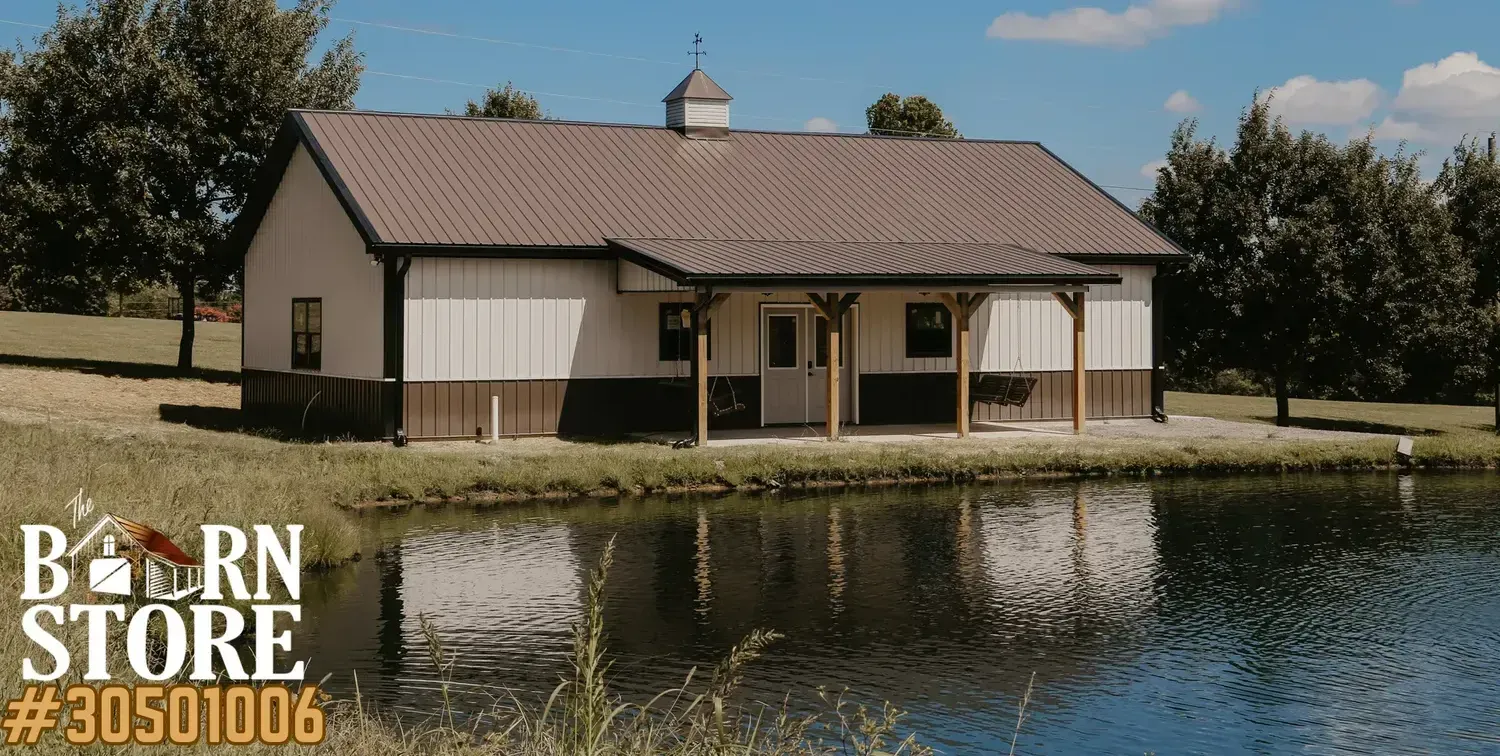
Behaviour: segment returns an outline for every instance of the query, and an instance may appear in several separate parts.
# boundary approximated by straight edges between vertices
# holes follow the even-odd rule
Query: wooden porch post
[[[691,314],[691,374],[696,396],[695,407],[694,444],[701,447],[707,444],[709,412],[708,346],[708,330],[706,325],[715,309],[727,298],[729,294],[715,294],[704,292],[696,295]]]
[[[828,352],[825,362],[826,386],[826,431],[828,440],[838,440],[840,432],[840,415],[841,341],[843,317],[857,300],[858,293],[846,294],[841,298],[835,292],[821,296],[810,293],[809,298],[825,320],[825,324]]]
[[[1085,433],[1086,401],[1085,308],[1085,293],[1079,292],[1073,295],[1074,305],[1073,385],[1074,393],[1073,422],[1075,435]]]
[[[1082,291],[1071,294],[1053,293],[1055,297],[1069,313],[1073,320],[1073,369],[1072,373],[1073,393],[1073,422],[1075,435],[1085,433],[1086,407],[1085,302],[1085,295]]]
[[[952,315],[956,332],[956,366],[957,388],[956,433],[959,438],[967,438],[970,431],[970,378],[971,362],[970,325],[972,316],[988,297],[987,293],[970,294],[966,293],[951,294],[941,293],[940,297]]]

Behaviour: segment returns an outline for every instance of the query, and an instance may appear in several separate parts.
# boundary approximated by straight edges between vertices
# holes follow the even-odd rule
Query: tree
[[[945,138],[962,138],[951,121],[945,119],[941,110],[937,105],[921,95],[909,96],[903,99],[893,93],[887,93],[865,110],[869,133],[877,135],[900,136],[923,136]]]
[[[1493,312],[1487,351],[1489,389],[1495,392],[1495,431],[1500,434],[1500,378],[1500,165],[1496,164],[1494,154],[1481,152],[1477,140],[1469,140],[1456,146],[1452,156],[1445,161],[1435,185],[1451,216],[1451,231],[1462,247],[1465,256],[1477,270],[1472,305],[1485,312]]]
[[[537,100],[529,94],[516,88],[508,80],[501,89],[487,88],[481,104],[471,100],[466,103],[465,115],[472,117],[501,118],[543,120],[548,117],[542,110]]]
[[[1338,223],[1344,258],[1340,269],[1341,288],[1346,292],[1339,340],[1325,351],[1323,384],[1342,387],[1352,398],[1395,400],[1471,402],[1483,380],[1488,323],[1472,300],[1478,274],[1458,238],[1451,233],[1452,218],[1435,186],[1422,182],[1416,156],[1400,151],[1389,157],[1379,154],[1370,135],[1349,144],[1343,151],[1347,187],[1340,195]]]
[[[196,295],[200,287],[221,288],[234,278],[242,264],[224,246],[232,218],[241,210],[287,110],[294,108],[350,108],[363,65],[348,36],[333,43],[314,66],[308,58],[328,20],[331,0],[303,0],[283,11],[274,0],[92,0],[82,11],[63,8],[35,51],[24,51],[0,84],[6,123],[0,127],[10,141],[2,162],[9,187],[0,200],[27,252],[20,263],[48,270],[77,271],[91,289],[99,282],[169,281],[181,295],[183,314],[178,366],[191,369]]]
[[[1186,263],[1168,268],[1158,276],[1157,285],[1164,288],[1166,361],[1174,384],[1203,387],[1220,367],[1218,356],[1227,349],[1228,309],[1222,305],[1228,296],[1228,271],[1234,263],[1228,242],[1226,177],[1229,156],[1212,140],[1197,139],[1197,120],[1185,120],[1173,131],[1165,165],[1159,172],[1155,192],[1144,201],[1139,215],[1191,253]]]
[[[1196,138],[1193,121],[1178,126],[1155,190],[1140,212],[1190,252],[1187,263],[1168,275],[1174,302],[1168,315],[1173,373],[1198,378],[1226,368],[1240,369],[1274,387],[1278,425],[1290,423],[1289,399],[1293,394],[1361,399],[1429,398],[1472,390],[1477,354],[1473,346],[1483,327],[1467,300],[1475,281],[1475,270],[1449,231],[1450,219],[1435,190],[1423,184],[1413,155],[1380,156],[1370,137],[1339,147],[1318,133],[1293,134],[1270,114],[1270,101],[1258,97],[1241,115],[1234,145],[1228,151]]]

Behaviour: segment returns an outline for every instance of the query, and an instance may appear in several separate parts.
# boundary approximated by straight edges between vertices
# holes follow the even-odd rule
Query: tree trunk
[[[193,366],[193,352],[195,333],[195,312],[196,308],[193,276],[188,272],[179,273],[176,283],[181,301],[182,332],[179,344],[178,367],[180,371],[190,371]]]
[[[1274,378],[1277,412],[1276,424],[1281,427],[1290,426],[1289,400],[1287,380],[1284,371],[1278,367],[1275,372]]]

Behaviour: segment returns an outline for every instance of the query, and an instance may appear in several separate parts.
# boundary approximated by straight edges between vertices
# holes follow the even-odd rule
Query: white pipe
[[[499,397],[492,394],[490,406],[490,418],[491,430],[490,439],[492,443],[498,443],[499,437],[499,424],[500,410]]]

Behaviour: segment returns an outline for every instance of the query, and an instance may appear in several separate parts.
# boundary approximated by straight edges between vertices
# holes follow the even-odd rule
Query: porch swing
[[[1020,329],[1019,318],[1013,318],[1015,337],[1013,344],[1017,345],[1016,359],[1014,372],[1004,373],[980,373],[971,389],[970,397],[975,403],[1020,407],[1027,403],[1038,381],[1036,377],[1020,372],[1022,364],[1019,348],[1020,338]]]
[[[714,376],[709,388],[708,407],[711,417],[719,417],[741,411],[747,407],[738,400],[732,381],[726,379],[722,376]],[[675,360],[674,365],[674,375],[670,378],[659,381],[660,385],[675,389],[687,389],[692,387],[691,377],[682,375],[682,360]],[[688,309],[682,309],[679,323],[686,321],[690,315]],[[721,390],[722,385],[728,390]]]

